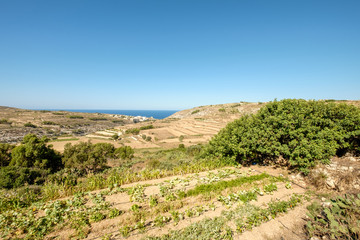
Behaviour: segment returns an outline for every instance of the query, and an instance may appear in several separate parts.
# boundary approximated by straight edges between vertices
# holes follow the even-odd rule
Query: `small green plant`
[[[132,212],[138,212],[140,208],[140,206],[136,204],[133,204],[130,209],[131,209]]]
[[[181,214],[177,211],[170,211],[170,213],[172,217],[173,221],[174,219],[175,225],[179,222],[179,221],[184,219],[183,215]]]
[[[133,187],[128,190],[128,194],[130,195],[130,201],[134,202],[135,201],[139,202],[143,202],[145,197],[144,190],[144,189],[143,185],[139,185],[139,184]]]
[[[160,216],[157,216],[154,220],[154,225],[158,227],[162,227],[163,226],[172,219],[169,217],[158,215]]]
[[[150,207],[154,207],[158,205],[159,202],[157,197],[152,195],[149,197],[149,205]]]
[[[24,127],[34,128],[36,128],[38,127],[30,122],[27,123],[26,124],[25,122]]]
[[[42,124],[45,125],[57,125],[57,123],[50,121],[43,121]]]
[[[307,234],[309,235],[309,238],[314,237],[326,237],[326,239],[359,239],[360,237],[359,218],[360,220],[360,194],[347,194],[343,196],[339,196],[335,198],[330,200],[330,206],[323,205],[323,206],[315,202],[308,207],[308,215],[310,219],[306,225]]]
[[[272,184],[265,185],[263,189],[264,189],[264,190],[267,194],[271,193],[275,191],[277,191],[277,189],[278,189],[276,184],[274,183],[270,183]]]
[[[227,111],[223,108],[218,109],[219,112],[225,112]]]
[[[198,110],[195,110],[191,112],[191,114],[195,114],[200,112],[199,108]]]
[[[112,208],[109,213],[108,216],[110,218],[114,218],[120,215],[121,213],[121,211],[115,208]]]
[[[134,229],[131,227],[126,225],[122,227],[120,227],[119,231],[122,236],[125,237],[127,237],[131,234],[129,233]]]

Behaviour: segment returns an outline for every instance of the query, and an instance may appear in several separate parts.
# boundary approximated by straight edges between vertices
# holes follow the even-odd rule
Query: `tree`
[[[51,145],[47,146],[46,143],[50,140],[45,137],[39,138],[34,134],[27,134],[23,139],[22,144],[14,148],[11,153],[12,157],[9,165],[13,166],[44,169],[50,170],[52,172],[59,170],[62,166],[61,160],[61,156],[57,151],[53,150]]]
[[[81,143],[73,145],[69,143],[65,145],[63,156],[63,164],[68,168],[74,168],[87,173],[94,172],[99,169],[103,168],[106,164],[108,157],[114,157],[114,153],[115,149],[113,145],[108,143],[101,143],[93,144],[90,142],[81,142]]]

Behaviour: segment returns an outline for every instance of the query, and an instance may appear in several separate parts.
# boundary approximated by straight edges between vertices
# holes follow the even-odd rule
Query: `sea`
[[[94,113],[115,114],[133,116],[137,116],[152,117],[156,119],[163,119],[179,111],[180,110],[100,110],[96,110],[76,109],[50,109],[59,111],[60,110],[64,111],[77,112]]]

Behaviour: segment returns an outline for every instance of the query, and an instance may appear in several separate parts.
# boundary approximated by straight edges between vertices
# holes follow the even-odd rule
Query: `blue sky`
[[[196,106],[244,101],[270,101],[275,98],[334,99],[360,99],[360,1],[304,0],[265,1],[251,0],[202,0],[130,0],[126,1],[56,0],[0,0],[0,105],[25,108],[98,109],[184,109]]]

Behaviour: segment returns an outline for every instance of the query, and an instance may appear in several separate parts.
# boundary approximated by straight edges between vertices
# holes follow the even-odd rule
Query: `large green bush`
[[[49,139],[45,137],[39,138],[33,134],[27,134],[23,139],[22,144],[16,147],[11,151],[11,155],[12,159],[9,165],[12,166],[32,168],[46,169],[52,172],[59,170],[62,166],[61,160],[61,156],[57,151],[53,150],[51,145],[49,146],[46,144]]]
[[[26,183],[31,185],[34,184],[40,184],[44,182],[45,178],[48,173],[48,171],[40,169],[12,166],[8,166],[6,167],[0,168],[0,188],[6,188],[8,189],[20,187],[24,185]]]
[[[113,145],[108,143],[101,143],[93,144],[89,142],[81,142],[81,143],[73,145],[69,143],[65,145],[63,156],[63,162],[66,168],[70,168],[77,169],[88,173],[93,172],[102,168],[106,165],[108,157],[114,157],[114,153],[115,149]]]
[[[134,154],[134,150],[129,146],[122,146],[124,147],[120,147],[115,150],[114,155],[117,158],[125,160],[125,159],[129,159],[133,158]]]
[[[230,123],[215,136],[211,140],[205,152],[207,156],[220,158],[224,161],[236,161],[242,163],[262,162],[266,160],[273,161],[284,158],[288,165],[305,173],[318,162],[328,163],[330,158],[336,154],[344,153],[348,151],[358,152],[360,144],[360,110],[354,106],[343,104],[327,103],[323,101],[312,101],[287,99],[280,101],[276,101],[269,103],[261,109],[257,114],[244,116],[234,122]]]

